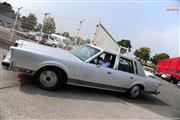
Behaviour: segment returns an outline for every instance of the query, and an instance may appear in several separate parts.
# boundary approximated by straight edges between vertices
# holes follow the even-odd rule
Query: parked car
[[[41,44],[49,46],[57,47],[57,41],[53,39],[53,37],[48,34],[43,33],[39,36],[41,36],[41,40],[38,42]]]
[[[154,70],[152,68],[145,66],[143,66],[144,70],[146,76],[149,77],[155,78]]]
[[[170,82],[171,82],[171,75],[169,74],[161,74],[160,78],[161,76],[161,78]]]
[[[158,89],[160,85],[161,85],[159,81],[145,76],[143,69],[141,65],[137,60],[126,57],[114,52],[90,45],[85,45],[71,51],[67,51],[29,42],[20,40],[16,42],[15,46],[11,46],[9,51],[6,57],[2,60],[2,65],[6,66],[9,70],[16,71],[20,71],[28,74],[35,75],[38,85],[43,88],[49,90],[55,90],[62,87],[65,84],[69,84],[87,87],[109,90],[116,91],[120,91],[127,92],[131,98],[138,98],[142,91],[153,94],[160,94]],[[109,58],[110,66],[106,67],[101,65],[99,61],[101,59],[105,59],[106,54],[110,54]]]
[[[180,81],[178,81],[177,85],[180,87]]]
[[[68,45],[66,44],[70,43],[70,39],[69,41],[67,38],[60,35],[54,34],[49,35],[47,34],[43,34],[43,38],[42,41],[38,42],[41,44],[42,44],[55,47],[63,48],[63,49]]]
[[[36,36],[35,32],[28,32],[27,34],[27,38],[32,40],[36,40]]]
[[[170,78],[170,79],[174,84],[178,84],[180,82],[180,78],[176,77],[171,75]]]

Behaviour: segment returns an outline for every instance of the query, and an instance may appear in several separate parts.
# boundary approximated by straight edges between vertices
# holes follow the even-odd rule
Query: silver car
[[[7,55],[4,59],[2,63],[5,66],[9,68],[9,70],[16,71],[20,71],[29,74],[34,75],[40,87],[49,90],[55,90],[62,87],[65,84],[69,84],[87,87],[102,89],[106,90],[119,91],[127,92],[131,98],[135,98],[139,97],[140,93],[143,91],[148,93],[157,94],[159,93],[158,89],[160,85],[160,82],[151,78],[146,77],[144,73],[143,68],[137,60],[128,58],[117,53],[112,51],[106,50],[90,45],[85,45],[72,51],[66,51],[58,48],[54,48],[38,44],[20,40],[16,42],[15,46],[11,46],[9,51]],[[110,54],[109,60],[110,66],[102,66],[99,61],[104,59],[106,54]]]

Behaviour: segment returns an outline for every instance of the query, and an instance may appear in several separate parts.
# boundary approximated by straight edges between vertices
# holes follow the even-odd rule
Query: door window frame
[[[115,70],[116,70],[127,73],[134,74],[135,74],[135,71],[134,64],[133,60],[131,60],[127,58],[120,56],[119,55],[116,65],[114,66]],[[120,59],[123,59],[131,62],[131,68],[132,72],[129,72],[117,69],[119,68],[119,65]]]
[[[97,54],[92,58],[85,62],[93,65],[97,65],[92,63],[91,64],[92,60],[93,60],[99,56],[103,55],[101,54],[107,54],[105,53],[112,55],[110,56],[115,56],[114,64],[113,67],[107,67],[99,66],[105,68],[114,69],[116,64],[116,62],[118,55],[108,52],[104,51],[102,51]],[[111,59],[112,59],[112,58],[111,57]]]

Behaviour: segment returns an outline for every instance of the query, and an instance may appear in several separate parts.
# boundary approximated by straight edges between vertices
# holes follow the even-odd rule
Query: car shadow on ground
[[[34,77],[23,74],[21,74],[20,77],[20,90],[25,93],[30,94],[39,94],[44,96],[60,98],[63,99],[63,98],[68,99],[75,99],[92,101],[111,102],[120,102],[124,104],[133,104],[137,106],[141,107],[148,110],[165,117],[169,117],[174,118],[180,117],[179,113],[176,112],[175,108],[170,105],[157,97],[153,95],[146,94],[142,94],[140,98],[136,100],[135,100],[128,98],[127,94],[123,92],[115,92],[103,90],[88,88],[80,87],[76,86],[66,85],[64,88],[57,91],[50,91],[44,90],[38,87],[37,87],[36,83],[33,78]]]

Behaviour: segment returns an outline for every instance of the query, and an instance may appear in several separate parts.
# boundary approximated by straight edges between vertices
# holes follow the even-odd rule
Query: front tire
[[[47,90],[56,90],[62,87],[64,82],[62,81],[64,81],[62,71],[56,68],[52,67],[46,67],[48,68],[44,68],[40,69],[36,75],[37,82],[40,87]]]
[[[133,99],[136,99],[140,96],[141,92],[141,87],[137,85],[135,86],[133,86],[128,92],[129,97]]]

